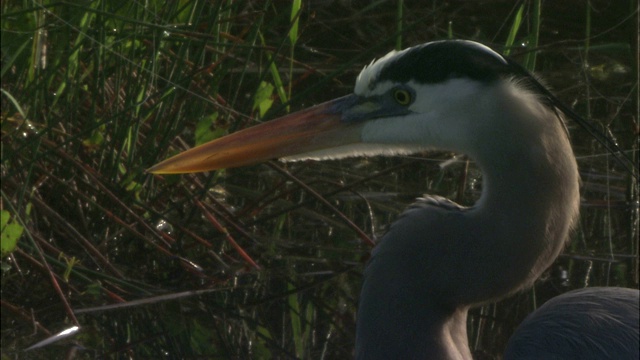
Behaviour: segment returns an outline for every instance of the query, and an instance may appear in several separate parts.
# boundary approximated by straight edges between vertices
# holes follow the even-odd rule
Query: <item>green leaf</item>
[[[100,282],[99,281],[95,281],[95,282],[89,284],[86,289],[84,293],[95,296],[100,296],[102,293],[102,287]]]
[[[203,118],[196,124],[195,135],[195,140],[196,146],[203,144],[212,140],[220,137],[224,135],[227,129],[220,128],[216,129],[215,125],[217,119],[219,115],[217,111],[209,116]]]
[[[212,343],[211,330],[202,324],[195,318],[191,323],[191,333],[190,344],[192,347],[192,349],[196,349],[197,353],[208,353],[207,348],[210,348]]]
[[[292,3],[290,19],[293,22],[289,34],[289,39],[292,47],[295,46],[298,39],[299,17],[299,14],[301,10],[301,0],[294,0]]]
[[[274,90],[274,86],[268,82],[262,81],[259,86],[256,92],[254,100],[253,108],[254,110],[259,109],[259,116],[262,118],[271,107],[273,103],[272,96]]]
[[[6,210],[1,210],[1,222],[0,220],[1,227],[1,253],[2,257],[6,256],[15,250],[18,241],[22,234],[24,229],[19,223],[15,222],[10,222],[11,214]]]
[[[288,102],[288,96],[285,90],[284,85],[277,66],[276,65],[272,55],[269,51],[265,51],[265,55],[269,63],[269,69],[271,74],[278,94],[280,98],[280,100],[283,104]],[[263,45],[266,46],[266,43],[262,34],[260,32],[259,36]],[[289,110],[288,106],[286,110]]]
[[[522,24],[522,18],[525,4],[522,4],[519,9],[514,18],[505,46],[504,55],[509,55],[513,46],[518,32]]]
[[[261,326],[257,326],[256,330],[259,335],[256,339],[254,351],[255,357],[257,359],[268,359],[273,358],[272,354],[269,348],[269,343],[266,339],[271,340],[272,338],[271,334],[267,328]]]
[[[103,144],[105,139],[103,134],[105,131],[105,126],[101,125],[96,129],[92,131],[91,136],[83,140],[82,139],[82,144],[89,150],[94,150]]]
[[[4,210],[2,210],[0,214],[0,228],[4,230],[5,226],[7,225],[10,218],[10,214],[8,211]]]
[[[305,319],[302,319],[302,315],[300,311],[300,304],[297,292],[292,292],[288,297],[288,301],[290,312],[291,325],[292,329],[292,334],[296,356],[299,358],[302,358],[304,353],[304,337],[302,329],[302,324]],[[295,290],[295,286],[290,281],[287,285],[287,290],[291,291]]]

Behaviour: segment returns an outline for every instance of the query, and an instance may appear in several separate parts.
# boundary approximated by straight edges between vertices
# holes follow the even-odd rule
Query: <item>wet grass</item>
[[[78,357],[189,358],[351,358],[353,350],[356,307],[363,269],[370,249],[369,240],[380,236],[406,205],[422,193],[440,194],[470,206],[480,193],[482,176],[472,162],[460,161],[441,166],[453,154],[438,152],[400,158],[378,158],[284,165],[278,162],[205,174],[157,177],[144,174],[144,169],[192,145],[349,92],[361,67],[391,49],[449,37],[477,40],[505,52],[538,72],[563,101],[611,136],[637,160],[638,140],[637,5],[634,1],[549,4],[533,1],[506,5],[500,1],[439,3],[333,3],[224,1],[212,2],[112,2],[58,3],[2,2],[2,209],[13,232],[22,228],[16,248],[2,254],[2,356],[13,358],[52,358],[75,352]],[[591,136],[569,123],[583,181],[581,222],[566,250],[532,290],[472,311],[469,322],[471,344],[478,356],[497,357],[512,331],[535,306],[568,289],[599,285],[638,287],[638,183]],[[20,351],[76,323],[82,329],[76,337],[25,353]]]

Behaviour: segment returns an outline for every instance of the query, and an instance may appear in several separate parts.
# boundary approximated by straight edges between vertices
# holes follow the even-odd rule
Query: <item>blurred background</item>
[[[539,75],[561,100],[611,138],[638,162],[638,2],[633,0],[549,1],[249,1],[68,1],[2,1],[1,27],[2,213],[1,359],[103,358],[346,359],[353,357],[358,294],[371,245],[415,198],[424,193],[441,195],[471,206],[482,190],[482,176],[472,160],[459,154],[432,152],[412,156],[285,164],[277,162],[202,174],[151,176],[143,170],[160,161],[195,145],[317,103],[350,93],[361,67],[392,50],[447,38],[476,40],[510,56]],[[581,220],[565,251],[532,289],[471,311],[468,324],[471,348],[478,359],[499,359],[508,338],[525,316],[548,299],[569,290],[591,286],[638,287],[638,182],[590,135],[569,121],[569,127],[582,178]],[[74,336],[24,352],[28,348],[74,325],[81,326]]]

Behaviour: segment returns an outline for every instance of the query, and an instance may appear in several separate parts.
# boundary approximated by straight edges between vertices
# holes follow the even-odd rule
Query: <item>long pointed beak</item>
[[[320,150],[338,146],[356,143],[360,141],[360,133],[359,126],[349,121],[344,121],[345,111],[354,110],[355,96],[351,95],[327,102],[250,128],[245,129],[191,149],[159,163],[149,168],[147,172],[158,174],[170,174],[198,172],[249,165],[268,160]]]

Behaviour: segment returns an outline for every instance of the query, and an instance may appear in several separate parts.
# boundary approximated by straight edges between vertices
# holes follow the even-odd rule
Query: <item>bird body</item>
[[[504,354],[504,360],[535,360],[540,359],[563,360],[640,359],[638,327],[640,322],[639,312],[640,298],[638,290],[615,287],[594,287],[571,291],[553,298],[527,317],[510,339]]]
[[[466,154],[476,162],[483,173],[482,194],[474,206],[463,207],[443,198],[429,198],[406,211],[393,225],[375,248],[365,271],[357,318],[356,359],[471,359],[465,326],[469,307],[503,298],[532,284],[560,253],[577,218],[579,205],[579,176],[566,129],[548,91],[518,65],[481,44],[468,41],[438,41],[391,53],[364,68],[356,81],[353,94],[245,130],[190,150],[153,167],[149,172],[172,173],[200,171],[250,164],[276,157],[289,161],[333,159],[355,156],[408,154],[431,149],[448,150]]]

